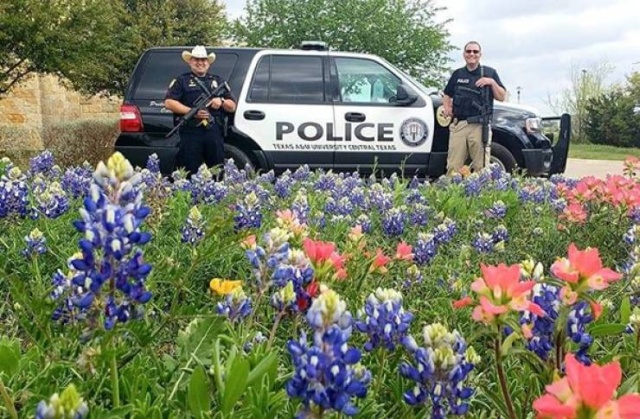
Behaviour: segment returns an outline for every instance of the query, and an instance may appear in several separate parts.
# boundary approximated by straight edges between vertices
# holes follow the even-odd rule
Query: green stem
[[[379,354],[378,352],[380,370],[377,377],[376,387],[375,392],[375,396],[379,398],[381,386],[383,381],[383,375],[386,362],[386,358],[384,348],[380,347],[378,350]]]
[[[280,311],[276,317],[275,321],[270,332],[270,334],[267,346],[267,351],[268,353],[271,349],[277,330],[279,324],[284,314],[284,309]]]
[[[0,394],[1,394],[8,412],[9,416],[13,419],[17,419],[18,417],[17,412],[15,408],[15,406],[4,385],[2,379],[0,379]]]
[[[516,419],[516,417],[511,397],[506,380],[506,377],[502,365],[501,342],[499,337],[496,337],[494,346],[495,354],[496,366],[500,385],[507,409],[508,415],[510,419]]]
[[[119,376],[118,378],[118,366],[116,356],[116,346],[114,341],[112,340],[110,360],[110,371],[111,385],[113,405],[114,408],[118,408],[120,405]]]

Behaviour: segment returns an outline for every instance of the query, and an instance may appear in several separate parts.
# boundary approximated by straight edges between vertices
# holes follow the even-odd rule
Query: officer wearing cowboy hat
[[[193,119],[182,125],[179,131],[181,141],[176,163],[177,167],[184,167],[190,176],[198,171],[199,167],[204,163],[209,167],[224,164],[224,144],[222,128],[219,123],[226,113],[233,113],[236,108],[236,102],[230,92],[225,92],[223,97],[215,98],[210,102],[206,110],[200,110]],[[165,97],[165,107],[174,113],[174,123],[183,115],[188,113],[200,95],[213,90],[225,81],[220,77],[207,72],[216,58],[214,53],[208,54],[204,46],[196,46],[190,51],[182,51],[182,58],[190,66],[190,71],[182,74],[171,81]]]

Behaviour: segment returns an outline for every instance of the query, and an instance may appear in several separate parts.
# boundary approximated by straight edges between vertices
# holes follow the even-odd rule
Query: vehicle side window
[[[318,56],[297,56],[274,55],[262,57],[256,68],[252,81],[247,101],[254,102],[283,103],[320,103],[325,101],[324,77],[323,58]]]
[[[341,102],[358,103],[389,103],[389,99],[396,94],[397,86],[402,83],[400,79],[380,64],[371,60],[359,58],[354,58],[336,57],[335,60],[337,70],[339,86],[340,90]]]

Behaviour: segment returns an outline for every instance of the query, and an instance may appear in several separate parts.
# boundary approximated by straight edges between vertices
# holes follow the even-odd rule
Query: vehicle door
[[[333,118],[332,103],[329,97],[329,69],[327,52],[311,51],[267,52],[257,54],[249,71],[251,82],[242,89],[235,118],[235,125],[237,129],[258,143],[278,173],[287,169],[294,170],[306,163],[311,169],[320,168],[331,169],[333,164],[333,144],[327,141],[327,135],[333,134]]]
[[[335,144],[334,171],[352,171],[356,170],[365,175],[375,170],[387,174],[394,172],[402,172],[408,176],[418,175],[423,177],[426,172],[433,140],[433,109],[430,98],[417,92],[399,73],[393,71],[384,61],[368,56],[353,56],[336,54],[331,56],[335,127],[333,136]]]

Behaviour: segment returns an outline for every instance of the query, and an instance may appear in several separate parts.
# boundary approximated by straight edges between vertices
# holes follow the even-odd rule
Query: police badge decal
[[[417,118],[410,118],[402,122],[400,129],[400,137],[403,142],[404,143],[409,146],[414,147],[422,145],[428,137],[428,129],[427,124],[423,121]]]

